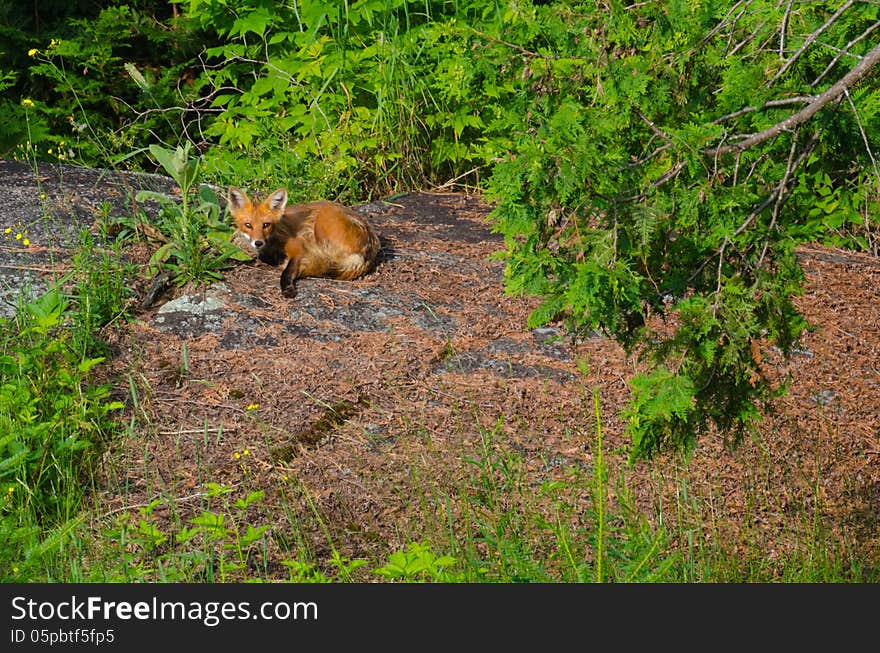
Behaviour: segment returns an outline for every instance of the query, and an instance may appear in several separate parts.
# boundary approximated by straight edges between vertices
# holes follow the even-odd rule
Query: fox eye
[[[245,227],[248,229],[252,229],[252,224],[248,223],[245,223]]]
[[[272,226],[271,223],[265,222],[267,223],[263,223],[263,230],[268,229]]]

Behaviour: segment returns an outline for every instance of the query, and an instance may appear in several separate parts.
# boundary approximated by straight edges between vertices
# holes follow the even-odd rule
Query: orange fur
[[[326,277],[348,280],[354,279],[368,272],[374,267],[380,246],[379,239],[367,221],[349,208],[337,203],[325,200],[287,206],[287,190],[279,189],[258,203],[253,202],[239,189],[231,187],[228,194],[228,207],[237,227],[257,250],[261,261],[277,266],[286,258],[288,262],[281,278],[282,293],[292,297],[295,293],[295,281],[301,277]]]

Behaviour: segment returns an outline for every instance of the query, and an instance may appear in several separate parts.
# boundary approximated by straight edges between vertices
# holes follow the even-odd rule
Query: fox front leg
[[[295,282],[299,275],[299,259],[290,259],[281,276],[280,285],[281,291],[283,296],[289,298],[294,298],[296,294],[296,289]]]

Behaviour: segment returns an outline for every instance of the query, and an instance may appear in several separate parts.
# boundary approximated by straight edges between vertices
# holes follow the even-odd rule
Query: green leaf
[[[215,531],[221,531],[225,529],[225,518],[223,514],[215,513],[209,511],[205,511],[199,516],[195,517],[190,520],[190,523],[208,530]]]
[[[261,539],[265,533],[269,530],[269,526],[265,525],[255,528],[251,525],[249,525],[246,531],[240,538],[240,544],[243,546],[248,546]]]
[[[242,510],[246,509],[251,505],[260,501],[264,498],[265,493],[262,489],[258,491],[254,491],[248,494],[246,498],[237,500],[233,505],[238,509]]]
[[[103,357],[97,357],[99,358],[85,359],[77,365],[77,369],[82,373],[87,373],[95,366],[103,362],[106,359]]]
[[[230,35],[235,36],[243,36],[251,32],[261,36],[265,33],[267,27],[273,20],[273,16],[266,7],[260,7],[243,13],[233,24]]]
[[[135,194],[135,200],[140,203],[148,201],[155,201],[161,204],[166,204],[170,202],[174,202],[174,198],[167,194],[153,191],[141,190]]]

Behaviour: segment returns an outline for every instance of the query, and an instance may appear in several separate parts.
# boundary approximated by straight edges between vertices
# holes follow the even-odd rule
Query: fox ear
[[[266,205],[273,211],[282,212],[286,207],[288,196],[286,189],[282,188],[272,193],[265,201]]]
[[[231,211],[239,212],[246,209],[251,204],[250,201],[245,193],[236,187],[230,187],[228,191],[227,198],[228,204]]]

